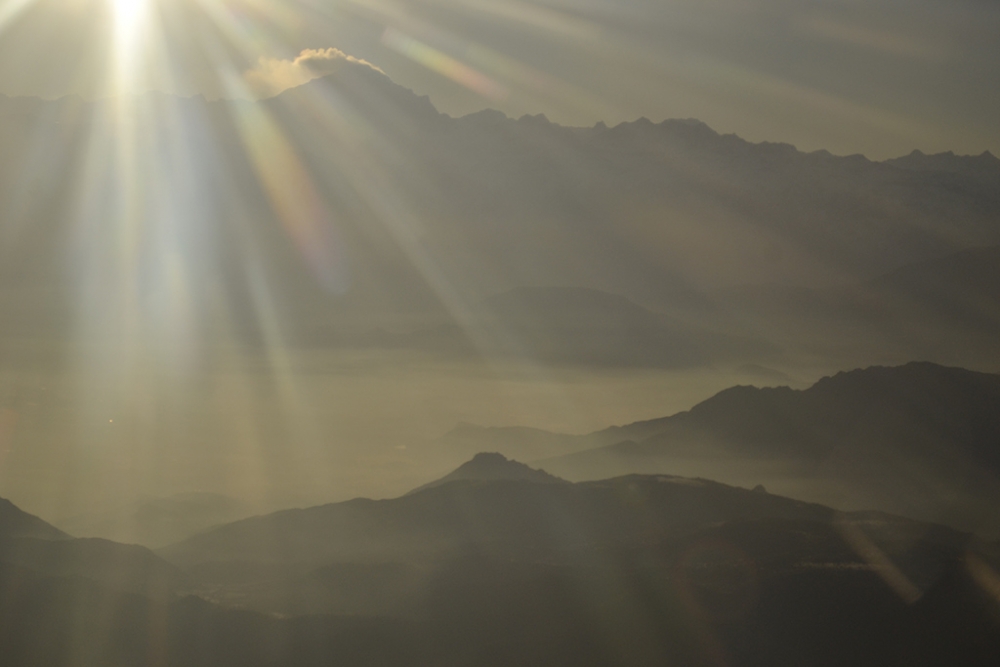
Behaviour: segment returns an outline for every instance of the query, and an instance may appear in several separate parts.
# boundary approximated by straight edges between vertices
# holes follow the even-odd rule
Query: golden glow
[[[109,0],[115,17],[116,23],[123,26],[127,26],[135,22],[137,18],[143,14],[148,4],[148,0]]]
[[[110,96],[117,96],[137,92],[143,85],[141,72],[146,58],[150,40],[148,21],[151,0],[107,0],[110,4],[113,23],[113,36],[112,62],[109,69],[110,77]]]

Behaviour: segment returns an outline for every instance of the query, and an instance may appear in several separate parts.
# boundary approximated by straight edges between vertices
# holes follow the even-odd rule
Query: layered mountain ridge
[[[223,526],[159,552],[184,569],[186,598],[149,585],[161,575],[147,569],[132,588],[79,567],[52,570],[42,557],[15,561],[0,551],[0,647],[8,665],[145,665],[152,650],[164,665],[270,665],[368,664],[384,660],[396,665],[497,664],[480,650],[483,645],[523,664],[641,664],[667,659],[709,665],[721,649],[738,665],[794,664],[805,656],[844,666],[874,654],[884,664],[939,666],[945,658],[976,666],[989,664],[996,644],[994,605],[976,578],[1000,563],[1000,551],[955,530],[874,512],[842,513],[826,507],[704,480],[664,475],[637,475],[580,484],[558,483],[515,462],[485,454],[466,465],[492,470],[492,480],[462,472],[451,480],[389,501],[358,500],[252,518]],[[89,541],[65,539],[51,543],[84,546]],[[119,564],[107,555],[99,558],[113,570]],[[711,646],[697,638],[712,632]],[[946,623],[953,632],[932,632]],[[84,563],[78,547],[73,562]]]
[[[950,523],[992,535],[1000,528],[995,501],[1000,495],[997,479],[1000,466],[996,444],[1000,439],[1000,376],[916,361],[903,366],[859,369],[824,378],[805,390],[777,387],[736,386],[721,392],[685,412],[578,436],[512,429],[479,429],[468,425],[448,438],[467,447],[490,447],[498,451],[538,451],[541,455],[526,460],[569,480],[596,479],[615,474],[662,472],[706,476],[750,487],[760,482],[785,494],[845,508],[871,508]],[[544,456],[553,447],[560,448],[565,454]]]
[[[453,119],[374,69],[346,61],[337,72],[256,104],[146,94],[131,101],[147,136],[171,136],[176,160],[158,166],[145,238],[167,237],[187,248],[183,268],[193,284],[211,286],[189,300],[193,320],[206,340],[228,335],[245,342],[261,342],[263,334],[244,263],[250,255],[290,344],[329,347],[399,346],[426,350],[429,331],[436,352],[467,354],[470,322],[466,316],[524,289],[584,288],[629,299],[668,324],[631,347],[645,351],[636,360],[602,341],[597,353],[566,340],[565,332],[545,326],[539,341],[515,319],[496,318],[501,343],[478,351],[555,363],[679,366],[753,362],[821,343],[825,352],[849,348],[844,364],[873,363],[893,354],[970,365],[993,364],[987,340],[995,333],[995,318],[920,312],[906,333],[852,314],[852,326],[839,329],[840,344],[817,337],[846,311],[827,307],[820,315],[781,296],[790,289],[859,285],[906,266],[1000,243],[1000,173],[992,156],[912,155],[876,164],[858,156],[801,153],[788,144],[756,143],[717,133],[697,120],[640,121],[588,128],[561,127],[538,115],[512,119],[491,111]],[[111,112],[106,102],[20,100],[0,98],[0,194],[25,202],[17,223],[27,231],[4,251],[0,282],[7,336],[60,336],[74,320],[74,290],[84,284],[92,295],[111,294],[122,278],[101,277],[102,259],[66,266],[63,241],[78,218],[109,221],[91,230],[95,249],[114,231],[114,215],[94,198],[89,211],[76,210],[73,166],[88,158],[82,136]],[[316,196],[317,208],[309,213],[273,200],[274,188],[259,181],[282,178],[254,148],[254,131],[277,140]],[[156,287],[167,269],[152,244],[140,275],[139,317],[154,327]],[[971,331],[975,334],[948,348],[957,359],[944,358],[939,336]],[[18,167],[30,155],[36,179],[19,191]],[[753,285],[757,299],[730,299],[732,289]],[[113,315],[94,309],[90,316],[113,326]],[[119,186],[109,172],[100,187],[111,193]],[[929,320],[946,333],[919,335]],[[202,202],[197,210],[182,210],[181,202]],[[138,145],[138,160],[156,147]],[[970,309],[995,308],[979,299]],[[690,339],[710,342],[694,351]],[[115,142],[113,130],[96,141]]]

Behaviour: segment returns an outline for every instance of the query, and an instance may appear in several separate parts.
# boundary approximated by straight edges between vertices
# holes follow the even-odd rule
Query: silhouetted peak
[[[684,119],[668,119],[659,124],[660,128],[675,136],[682,136],[691,138],[714,139],[719,137],[720,135],[708,125],[702,121],[692,118]]]
[[[531,479],[537,481],[552,481],[557,479],[543,471],[533,469],[526,465],[495,452],[482,452],[476,454],[472,459],[461,466],[450,474],[469,479]]]
[[[487,108],[458,118],[459,122],[483,125],[497,125],[508,122],[510,119],[502,112],[498,110]]]
[[[393,119],[394,123],[404,118],[438,120],[446,117],[436,109],[428,96],[420,96],[410,89],[396,83],[389,76],[367,64],[344,60],[339,62],[336,70],[299,86],[288,89],[263,102],[293,105],[302,95],[323,94],[326,89],[335,89],[342,93],[342,99],[352,106],[360,113],[374,113]]]
[[[797,148],[792,144],[781,142],[770,142],[766,141],[758,144],[758,147],[770,154],[787,155],[795,154],[799,152]],[[852,158],[856,156],[848,156]]]
[[[543,114],[532,115],[526,114],[518,118],[517,122],[521,124],[532,125],[551,125],[551,121]]]
[[[499,453],[493,452],[481,452],[474,455],[473,459],[462,466],[477,467],[505,465],[509,463],[518,463],[508,459]]]
[[[492,452],[482,452],[477,454],[469,461],[465,463],[451,473],[440,479],[417,488],[409,493],[414,493],[427,489],[458,481],[491,481],[510,480],[540,483],[559,483],[565,481],[541,470],[537,470],[517,461],[507,458],[500,453]]]

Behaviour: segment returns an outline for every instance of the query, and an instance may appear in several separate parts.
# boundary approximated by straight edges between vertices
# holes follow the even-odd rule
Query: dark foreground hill
[[[905,605],[872,572],[804,570],[779,577],[728,576],[728,597],[699,562],[686,568],[687,578],[675,582],[637,569],[618,579],[623,599],[610,598],[600,587],[607,582],[547,566],[513,567],[473,558],[450,569],[435,589],[435,604],[422,620],[319,616],[282,619],[255,613],[224,609],[193,597],[166,604],[106,590],[79,580],[31,580],[0,565],[0,591],[6,604],[0,611],[0,649],[9,667],[116,667],[150,665],[197,667],[300,667],[324,665],[644,665],[648,664],[729,665],[866,665],[893,666],[993,665],[999,648],[990,599],[960,570],[951,571],[915,605]]]
[[[158,552],[187,571],[216,599],[284,614],[334,610],[344,613],[412,614],[426,602],[427,588],[443,570],[473,557],[524,568],[547,564],[614,578],[619,557],[628,560],[640,552],[654,558],[656,570],[704,542],[724,560],[747,558],[757,567],[783,572],[801,567],[879,569],[891,562],[890,586],[912,602],[969,546],[969,536],[950,529],[873,512],[841,513],[826,507],[769,494],[762,487],[751,491],[701,479],[638,475],[578,484],[561,483],[547,475],[527,475],[517,462],[505,461],[517,467],[513,479],[454,476],[453,480],[423,488],[397,499],[375,501],[363,499],[251,518],[210,531]]]
[[[75,539],[35,516],[24,512],[5,499],[0,499],[0,566],[16,571],[25,568],[38,577],[79,577],[119,591],[129,591],[160,599],[171,597],[176,589],[185,582],[185,575],[144,547],[122,544],[102,539]]]
[[[36,538],[53,540],[58,539],[66,539],[70,536],[37,517],[21,510],[8,500],[0,498],[0,540],[15,538]]]
[[[184,666],[443,665],[844,665],[992,665],[1000,645],[1000,602],[989,593],[998,565],[997,548],[946,528],[873,513],[842,514],[824,507],[701,480],[662,476],[635,476],[582,484],[505,480],[457,480],[389,501],[357,501],[282,513],[236,522],[164,551],[200,582],[196,597],[152,599],[73,573],[59,575],[0,560],[0,655],[10,667]],[[282,607],[281,617],[245,609]]]

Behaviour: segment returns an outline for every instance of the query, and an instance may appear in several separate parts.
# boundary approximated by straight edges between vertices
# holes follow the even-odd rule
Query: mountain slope
[[[35,516],[22,511],[8,500],[0,498],[0,540],[15,538],[33,538],[51,540],[59,540],[68,539],[70,536]]]
[[[455,481],[490,481],[501,480],[524,481],[538,483],[559,483],[563,481],[541,470],[536,470],[514,460],[510,460],[498,453],[479,453],[470,460],[442,478],[425,484],[410,491],[408,495],[417,493],[427,489],[435,488]]]
[[[531,479],[461,480],[389,500],[357,499],[340,503],[255,517],[223,526],[157,551],[166,559],[181,565],[216,560],[252,559],[268,562],[315,562],[379,560],[446,553],[464,545],[509,542],[512,549],[575,549],[591,540],[634,540],[649,530],[662,530],[669,526],[707,522],[742,516],[776,516],[830,520],[831,509],[765,494],[758,494],[712,482],[668,477],[638,477],[574,484],[552,483],[549,477]],[[630,487],[640,494],[648,494],[649,514],[636,513],[629,500]]]
[[[183,583],[186,576],[144,547],[122,544],[100,539],[80,539],[74,538],[34,516],[24,512],[5,499],[0,499],[0,565],[29,570],[40,576],[75,576],[101,583],[117,590],[134,592],[157,598],[171,597],[175,589]]]
[[[327,611],[373,614],[398,619],[426,639],[421,645],[439,660],[444,650],[459,664],[498,664],[514,658],[519,664],[712,664],[713,651],[724,650],[735,665],[797,664],[804,658],[830,665],[882,664],[946,664],[921,662],[922,650],[968,656],[968,664],[984,664],[995,641],[991,599],[973,583],[964,558],[993,558],[970,537],[947,528],[872,512],[840,513],[825,507],[697,479],[635,475],[597,482],[561,484],[500,480],[459,480],[388,501],[356,501],[274,514],[231,524],[161,551],[200,578],[204,590],[227,604],[286,614]],[[915,630],[923,621],[949,614],[962,621],[961,641]],[[699,632],[711,632],[713,650],[700,641]]]
[[[1000,411],[1000,376],[915,362],[898,368],[873,367],[824,378],[808,389],[732,387],[680,414],[635,426],[636,430],[655,429],[655,433],[639,440],[537,462],[545,468],[570,479],[590,478],[627,472],[685,470],[747,483],[755,477],[790,494],[849,507],[870,507],[944,521],[991,532],[1000,527],[1000,518],[991,506],[1000,488]],[[627,436],[630,426],[616,433]]]
[[[486,427],[462,422],[439,439],[440,443],[451,456],[467,457],[469,452],[484,451],[498,452],[509,458],[520,460],[535,460],[560,456],[565,454],[613,443],[617,441],[591,443],[580,436],[550,432],[542,429],[515,426],[501,427]]]
[[[49,540],[22,538],[0,543],[0,563],[26,569],[45,576],[83,578],[114,590],[135,593],[154,599],[171,599],[178,588],[184,585],[186,576],[175,567],[167,563],[146,548],[135,545],[127,545],[96,538]]]

